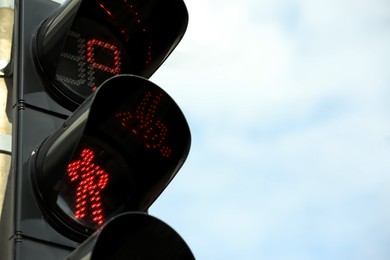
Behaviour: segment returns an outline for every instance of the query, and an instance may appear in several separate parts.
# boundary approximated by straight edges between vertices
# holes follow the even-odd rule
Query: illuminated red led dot
[[[131,133],[141,136],[144,141],[147,148],[151,148],[159,151],[162,156],[167,157],[171,156],[172,150],[165,145],[166,139],[168,133],[168,129],[164,123],[160,119],[156,118],[156,114],[159,103],[161,99],[162,94],[154,96],[152,100],[152,95],[149,91],[142,100],[134,113],[128,112],[120,112],[115,115],[120,122],[123,128],[130,130]]]
[[[87,218],[101,226],[104,222],[104,214],[101,202],[101,192],[107,185],[109,178],[109,174],[93,162],[95,155],[93,150],[87,148],[82,150],[77,159],[69,164],[67,170],[67,174],[71,182],[76,182],[77,185],[74,204],[75,209],[74,216],[77,219],[83,219]]]
[[[115,45],[111,44],[98,40],[94,39],[90,39],[87,43],[86,61],[94,68],[110,73],[116,75],[120,73],[121,63],[121,53],[117,48]],[[113,58],[113,65],[112,67],[101,64],[97,62],[96,61],[94,57],[95,55],[94,51],[96,50],[96,47],[102,48],[106,50],[108,52],[112,54]]]
[[[136,9],[134,4],[130,2],[134,2],[135,1],[124,0],[124,2],[129,9],[129,11],[133,14],[135,22],[136,27],[137,26],[140,31],[146,34],[148,30],[144,26],[143,20],[139,17],[139,13]],[[151,63],[152,59],[152,50],[151,46],[152,42],[151,41],[146,44],[148,46],[147,48],[148,50],[146,54],[148,54],[147,55],[144,62],[147,64]]]

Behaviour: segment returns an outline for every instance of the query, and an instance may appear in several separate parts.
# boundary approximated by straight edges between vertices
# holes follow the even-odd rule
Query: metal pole
[[[7,115],[6,110],[7,98],[11,95],[8,95],[8,90],[4,78],[0,76],[0,220],[3,205],[5,189],[7,184],[11,161],[11,143],[12,125]],[[8,64],[11,58],[12,38],[14,19],[14,4],[13,0],[0,0],[0,70]]]

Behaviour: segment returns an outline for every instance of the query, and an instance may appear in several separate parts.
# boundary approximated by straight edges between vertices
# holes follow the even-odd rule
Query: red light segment
[[[139,13],[136,9],[136,5],[130,2],[133,2],[130,0],[123,0],[123,1],[128,8],[128,9],[133,15],[135,19],[133,19],[137,22],[135,24],[139,27],[140,31],[144,33],[147,33],[148,30],[143,26],[143,22],[139,15]],[[150,41],[148,41],[146,45],[147,45],[147,54],[145,58],[145,64],[147,64],[151,63],[152,59],[152,42]]]
[[[142,100],[136,110],[134,114],[130,112],[120,112],[115,115],[120,121],[122,126],[127,129],[131,131],[133,134],[142,136],[145,142],[146,147],[158,150],[162,156],[167,157],[171,156],[172,150],[168,146],[164,146],[165,140],[167,136],[168,130],[166,126],[161,120],[156,118],[155,116],[162,94],[156,96],[152,99],[152,95],[149,91]]]
[[[139,14],[135,9],[135,5],[129,2],[132,2],[128,0],[123,0],[123,1],[129,9],[131,13],[132,13],[135,18],[136,23],[141,24],[142,24],[142,20],[139,18]],[[142,28],[142,31],[146,31],[146,29],[144,28]]]
[[[116,75],[120,73],[120,69],[121,61],[120,63],[121,55],[120,57],[121,51],[117,50],[116,46],[99,40],[93,39],[92,39],[87,42],[87,51],[86,55],[87,57],[87,62],[91,63],[92,68],[98,69],[112,74]],[[103,64],[96,62],[94,57],[95,55],[94,51],[96,50],[96,46],[97,46],[104,49],[112,54],[114,62],[112,67],[107,66]]]
[[[101,192],[107,185],[109,178],[108,173],[93,162],[95,155],[91,149],[86,148],[82,150],[77,160],[72,162],[68,165],[67,172],[71,182],[76,182],[77,184],[75,200],[75,219],[83,219],[87,218],[101,226],[104,222],[104,214],[101,199]]]
[[[109,77],[105,73],[117,75],[121,72],[121,52],[115,44],[108,43],[97,39],[84,39],[81,34],[69,30],[67,42],[68,49],[64,50],[60,55],[59,68],[56,75],[56,79],[64,83],[73,85],[80,88],[87,86],[92,90],[96,90],[97,86],[101,83],[101,78],[107,79]],[[78,73],[72,74],[73,71]]]

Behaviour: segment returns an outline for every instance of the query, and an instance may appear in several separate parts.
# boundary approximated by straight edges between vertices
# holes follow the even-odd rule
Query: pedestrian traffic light
[[[183,114],[178,106],[164,90],[147,80],[161,65],[177,45],[184,34],[189,19],[183,0],[70,0],[61,5],[47,0],[19,0],[15,11],[13,120],[13,145],[12,166],[7,193],[7,208],[13,209],[2,215],[1,234],[9,239],[4,249],[5,259],[64,259],[81,243],[95,232],[102,232],[110,219],[126,212],[140,212],[144,214],[177,173],[187,157],[190,146],[190,130]]]
[[[38,197],[38,203],[50,224],[65,235],[80,242],[90,235],[106,222],[111,217],[126,211],[138,211],[145,212],[171,180],[186,159],[190,145],[190,132],[186,121],[180,109],[168,94],[156,85],[139,76],[121,75],[108,80],[73,113],[54,134],[49,137],[33,152],[31,160],[33,186]]]

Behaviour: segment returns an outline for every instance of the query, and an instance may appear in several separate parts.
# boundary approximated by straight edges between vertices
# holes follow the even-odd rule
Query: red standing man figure
[[[86,148],[81,151],[79,158],[68,165],[67,172],[71,182],[77,182],[75,201],[75,219],[84,219],[91,220],[101,226],[104,222],[104,214],[101,201],[101,191],[106,187],[108,180],[108,173],[93,162],[95,156],[93,150]]]

